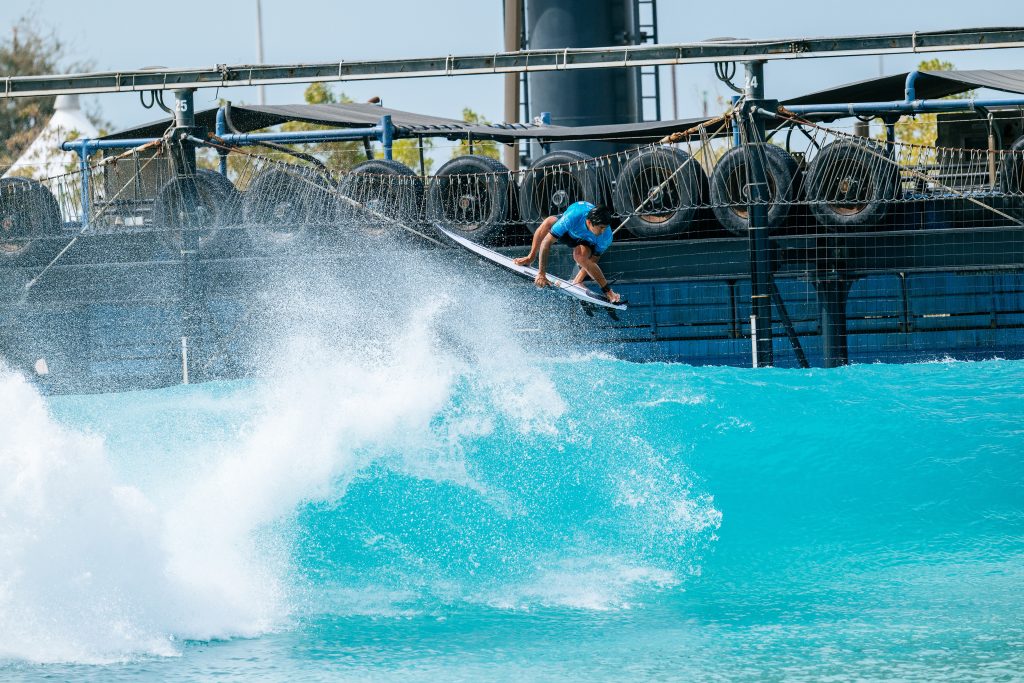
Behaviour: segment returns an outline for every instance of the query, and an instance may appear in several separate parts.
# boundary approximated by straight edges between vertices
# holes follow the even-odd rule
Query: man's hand
[[[538,272],[537,276],[536,276],[534,281],[536,286],[540,288],[551,286],[552,283],[547,279],[546,275],[542,272]]]

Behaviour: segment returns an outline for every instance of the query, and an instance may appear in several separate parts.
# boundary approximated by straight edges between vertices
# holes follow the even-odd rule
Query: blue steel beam
[[[287,131],[264,133],[227,133],[222,108],[217,115],[217,137],[227,144],[241,146],[258,144],[262,142],[272,142],[288,144],[353,140],[373,138],[379,141],[384,145],[387,158],[391,158],[390,153],[395,135],[395,131],[390,115],[382,116],[376,126],[370,127],[321,130],[311,131]],[[63,142],[60,149],[78,152],[81,158],[83,153],[87,156],[98,150],[109,149],[129,149],[150,143],[161,138],[138,138],[133,139],[98,140],[94,139],[78,139]]]
[[[798,114],[834,114],[851,116],[870,114],[893,113],[907,114],[943,112],[970,111],[981,109],[1007,107],[1024,107],[1024,97],[980,100],[973,99],[959,100],[920,100],[916,98],[916,82],[920,74],[917,69],[908,73],[905,83],[905,99],[901,101],[862,103],[792,105],[785,107],[787,111]]]
[[[982,109],[1013,107],[1024,107],[1024,98],[1015,98],[972,100],[924,100],[814,105],[794,105],[784,107],[787,111],[801,115],[813,115],[830,114],[845,116],[892,113],[906,114],[967,111]]]
[[[395,129],[390,115],[382,115],[377,126],[362,128],[336,129],[313,131],[298,131],[263,133],[227,133],[224,107],[217,112],[216,125],[217,137],[226,144],[241,146],[272,142],[289,144],[367,139],[374,138],[381,141],[386,159],[392,158]],[[90,211],[89,156],[98,150],[111,149],[129,149],[146,145],[161,138],[149,138],[101,140],[83,138],[62,142],[61,149],[65,151],[73,151],[78,154],[82,180],[81,186],[82,228],[88,228]],[[224,175],[227,171],[226,154],[221,153],[220,170]]]
[[[369,128],[322,130],[316,131],[286,131],[267,133],[228,133],[218,136],[227,144],[244,146],[266,142],[289,144],[352,140],[371,138],[382,140],[384,136],[384,129],[380,125]]]

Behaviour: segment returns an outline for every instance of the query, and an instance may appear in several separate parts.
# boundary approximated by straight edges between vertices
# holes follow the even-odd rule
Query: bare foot
[[[513,259],[513,261],[516,265],[523,266],[527,266],[531,264],[534,259],[528,256]]]
[[[621,301],[621,296],[617,293],[613,291],[609,290],[605,295],[606,299],[611,303],[616,304]]]

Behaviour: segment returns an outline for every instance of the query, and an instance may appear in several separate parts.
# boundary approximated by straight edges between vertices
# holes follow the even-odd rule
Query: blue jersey
[[[596,235],[588,229],[586,222],[587,216],[594,207],[590,202],[580,201],[569,206],[551,229],[551,234],[558,238],[567,236],[579,242],[585,243],[593,248],[595,255],[601,255],[606,251],[613,241],[613,235],[610,226],[606,226],[602,234]]]

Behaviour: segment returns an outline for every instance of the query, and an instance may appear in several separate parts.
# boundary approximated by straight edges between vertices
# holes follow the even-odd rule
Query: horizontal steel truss
[[[0,97],[23,97],[60,94],[121,92],[300,83],[467,75],[722,62],[793,59],[1024,47],[1024,27],[880,34],[865,36],[748,40],[724,39],[682,44],[531,50],[486,54],[386,60],[283,65],[217,65],[211,68],[153,69],[62,75],[4,77],[0,81]]]

